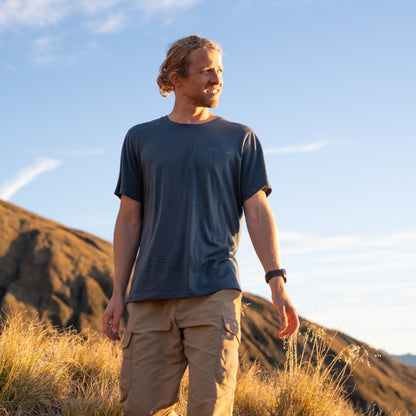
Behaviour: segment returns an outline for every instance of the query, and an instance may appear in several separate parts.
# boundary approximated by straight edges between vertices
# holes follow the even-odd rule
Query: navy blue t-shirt
[[[156,120],[134,126],[128,131],[122,149],[120,173],[115,193],[119,197],[124,195],[143,203],[143,221],[140,245],[128,299],[127,302],[151,299],[169,299],[191,297],[209,294],[224,289],[240,289],[237,263],[235,257],[239,241],[243,202],[262,189],[268,194],[272,191],[267,178],[263,153],[259,140],[250,128],[218,117],[209,122],[198,124],[182,124],[171,121],[165,116]]]

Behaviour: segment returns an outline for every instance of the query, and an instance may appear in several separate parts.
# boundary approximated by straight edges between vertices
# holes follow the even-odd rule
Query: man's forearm
[[[272,270],[281,268],[277,230],[272,212],[267,202],[264,192],[261,191],[246,202],[244,206],[245,215],[247,227],[253,246],[265,272]]]
[[[114,279],[113,296],[121,297],[124,298],[129,281],[131,273],[140,243],[141,229],[141,223],[134,223],[118,218],[116,224],[114,234],[114,242],[113,246],[114,254]]]

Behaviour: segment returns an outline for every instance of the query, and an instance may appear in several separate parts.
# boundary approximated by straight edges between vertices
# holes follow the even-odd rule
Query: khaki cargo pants
[[[177,401],[180,382],[187,365],[189,365],[189,377],[188,416],[231,416],[232,412],[238,365],[238,348],[240,340],[240,320],[241,292],[234,289],[226,289],[211,295],[181,299],[144,301],[128,303],[127,308],[129,315],[127,329],[122,341],[123,357],[120,379],[120,403],[126,416],[166,416],[176,414],[171,410]]]

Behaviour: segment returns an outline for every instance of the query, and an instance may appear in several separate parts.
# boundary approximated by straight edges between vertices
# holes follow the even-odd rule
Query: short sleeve
[[[241,177],[241,188],[242,204],[248,199],[260,190],[264,190],[267,196],[270,194],[272,189],[268,180],[264,156],[262,148],[259,140],[251,130],[246,136],[243,147]]]
[[[123,145],[121,155],[120,168],[119,177],[114,194],[120,197],[124,195],[143,203],[143,179],[142,170],[140,164],[140,156],[137,147],[137,141],[133,135],[129,131],[126,136]]]

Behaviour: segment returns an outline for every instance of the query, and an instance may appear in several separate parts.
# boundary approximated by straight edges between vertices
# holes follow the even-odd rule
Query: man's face
[[[198,107],[204,107],[213,108],[217,106],[219,101],[223,84],[222,75],[223,70],[221,53],[216,50],[202,48],[193,51],[190,56],[190,65],[188,71],[188,76],[185,78],[181,78],[181,87],[180,91],[189,103]]]

